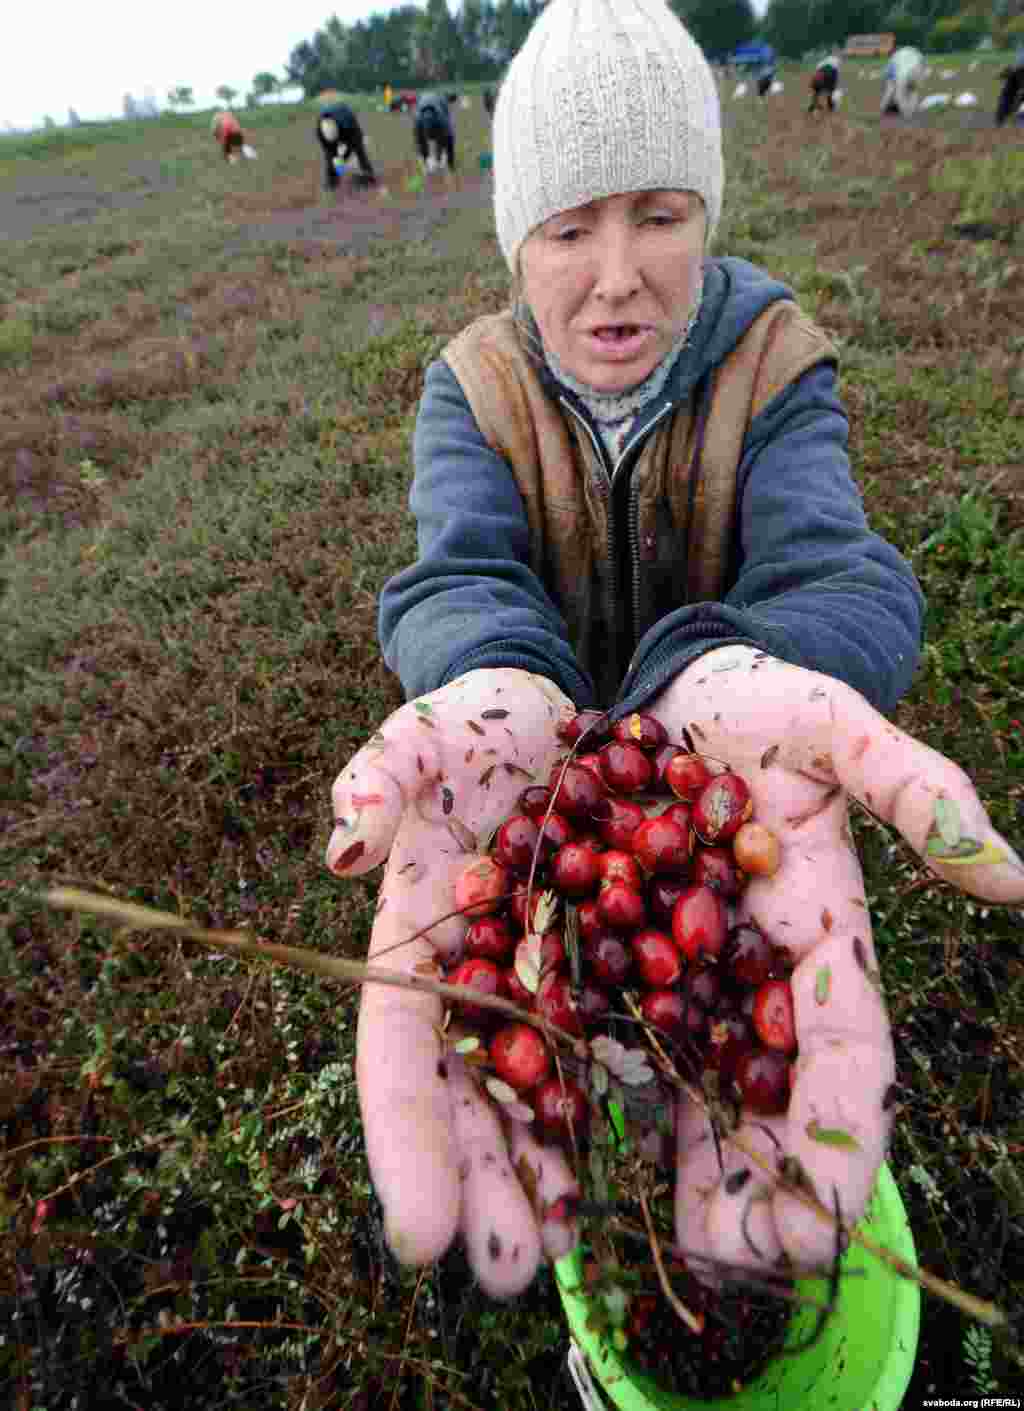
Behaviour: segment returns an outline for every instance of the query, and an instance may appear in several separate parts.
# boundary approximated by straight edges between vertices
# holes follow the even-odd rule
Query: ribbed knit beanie
[[[701,195],[706,209],[708,246],[720,216],[723,182],[720,113],[716,81],[700,47],[663,0],[550,0],[512,60],[498,95],[492,131],[496,225],[499,244],[513,272],[521,243],[532,230],[555,214],[606,196],[651,189],[689,189]]]

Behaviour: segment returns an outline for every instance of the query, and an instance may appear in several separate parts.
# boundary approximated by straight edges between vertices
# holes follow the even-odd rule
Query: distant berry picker
[[[211,130],[216,141],[220,147],[225,160],[236,163],[241,157],[252,159],[256,157],[256,152],[248,143],[244,132],[235,115],[228,111],[220,111],[214,115],[211,125]]]

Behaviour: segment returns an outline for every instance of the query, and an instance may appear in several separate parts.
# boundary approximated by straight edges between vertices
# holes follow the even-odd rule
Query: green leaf
[[[1002,863],[1008,860],[1006,852],[991,843],[982,843],[976,839],[962,836],[952,848],[947,848],[939,837],[931,836],[926,847],[926,854],[932,861],[948,866],[988,864]]]
[[[460,1055],[469,1053],[474,1051],[480,1047],[480,1040],[478,1036],[474,1035],[469,1035],[460,1039],[454,1044],[453,1049],[455,1053]]]
[[[831,983],[831,971],[829,966],[823,966],[816,971],[815,990],[815,1001],[820,1006],[825,1004],[829,998]]]
[[[607,1104],[608,1114],[619,1144],[625,1139],[625,1122],[623,1109],[617,1101],[609,1100]]]
[[[942,841],[948,849],[954,849],[959,842],[962,834],[959,809],[955,801],[941,797],[936,799],[934,806],[934,824]]]
[[[810,1139],[825,1145],[840,1149],[854,1151],[861,1150],[860,1145],[852,1135],[842,1129],[834,1128],[824,1128],[819,1126],[815,1118],[806,1124],[805,1131]]]

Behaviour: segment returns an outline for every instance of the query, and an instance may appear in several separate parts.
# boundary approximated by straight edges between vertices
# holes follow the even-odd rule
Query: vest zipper
[[[615,482],[627,461],[646,438],[649,432],[666,416],[674,410],[673,403],[666,404],[632,439],[623,449],[616,463],[612,467],[602,441],[584,417],[563,397],[559,396],[559,402],[586,431],[606,478],[608,492],[607,547],[612,587],[606,607],[609,622],[617,621],[618,558],[615,531],[615,507],[614,502]],[[626,659],[631,658],[640,637],[640,613],[638,521],[637,494],[630,484],[627,508],[627,550],[629,566],[629,582],[625,585],[631,621],[632,639]]]

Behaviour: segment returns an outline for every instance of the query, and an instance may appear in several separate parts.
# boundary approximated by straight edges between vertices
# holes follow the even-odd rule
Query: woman
[[[215,114],[211,123],[211,130],[225,160],[236,163],[242,155],[245,145],[245,134],[235,115],[226,109]]]
[[[418,523],[419,559],[386,584],[379,609],[383,654],[410,698],[337,777],[327,865],[342,877],[388,862],[369,953],[412,973],[459,949],[466,922],[451,918],[410,944],[412,934],[452,909],[453,879],[471,848],[511,812],[526,775],[542,781],[561,750],[555,725],[581,706],[652,712],[678,742],[685,730],[751,780],[756,812],[783,840],[783,866],[772,880],[751,880],[739,906],[792,949],[800,1062],[787,1116],[744,1124],[744,1136],[772,1162],[777,1138],[823,1197],[854,1221],[862,1212],[887,1143],[894,1050],[875,972],[863,884],[846,825],[846,793],[853,793],[923,852],[942,798],[957,806],[964,831],[1004,860],[945,870],[963,888],[991,900],[1024,900],[1024,868],[995,834],[969,781],[952,763],[893,728],[883,716],[910,684],[918,658],[923,600],[908,564],[868,527],[847,458],[847,421],[835,389],[836,350],[777,280],[741,260],[710,256],[724,190],[716,84],[701,51],[662,0],[551,0],[508,69],[494,115],[495,216],[499,243],[514,278],[514,306],[466,328],[428,370],[415,432],[411,504]],[[440,1007],[431,997],[370,984],[363,989],[357,1071],[369,1161],[393,1250],[406,1263],[431,1262],[460,1236],[484,1290],[502,1298],[524,1289],[541,1258],[558,1258],[576,1239],[565,1201],[576,1189],[565,1159],[492,1109],[457,1057],[439,1049]],[[723,1173],[703,1114],[684,1102],[676,1113],[676,1214],[680,1244],[745,1264],[758,1264],[743,1228],[765,1260],[829,1261],[835,1236],[764,1178],[725,1181],[743,1161],[725,1147]],[[832,1126],[854,1136],[855,1150],[815,1142],[812,1133]],[[815,998],[825,972],[835,1006]]]
[[[892,115],[910,117],[916,112],[919,101],[919,85],[924,76],[925,62],[922,52],[910,46],[895,50],[886,67],[884,77],[885,81],[880,108],[882,116]]]

